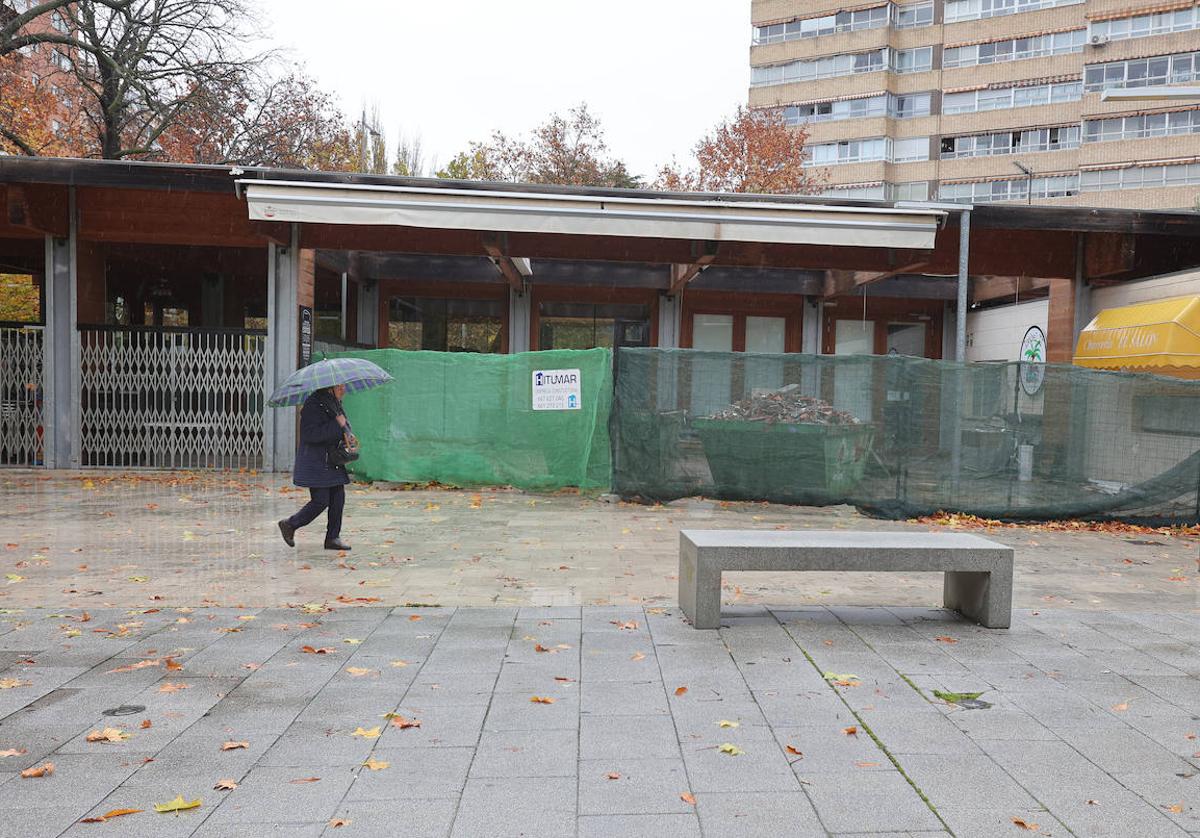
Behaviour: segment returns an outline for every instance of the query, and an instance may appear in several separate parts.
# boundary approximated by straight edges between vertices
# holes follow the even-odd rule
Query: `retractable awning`
[[[442,188],[250,180],[238,181],[248,203],[250,220],[349,225],[383,225],[443,229],[723,241],[919,249],[932,249],[939,224],[946,213],[942,209],[845,206],[763,200],[729,201],[664,197],[620,197],[551,192],[489,191]]]
[[[1200,370],[1200,296],[1185,296],[1102,310],[1083,330],[1078,341],[1074,364],[1103,369],[1126,369],[1146,371]]]

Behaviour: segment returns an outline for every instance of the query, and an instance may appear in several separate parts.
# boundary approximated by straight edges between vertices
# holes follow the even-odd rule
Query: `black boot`
[[[324,544],[325,549],[330,550],[348,551],[351,550],[351,546],[340,538],[327,538]]]
[[[295,547],[294,536],[297,527],[292,526],[286,518],[277,522],[283,539],[288,547]]]

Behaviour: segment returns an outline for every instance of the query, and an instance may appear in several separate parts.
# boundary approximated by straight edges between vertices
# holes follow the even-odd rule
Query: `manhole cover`
[[[146,708],[142,705],[121,705],[114,708],[110,708],[102,711],[102,715],[111,717],[118,716],[132,715],[144,712]]]
[[[968,710],[985,709],[992,707],[992,703],[978,699],[963,699],[955,703],[961,707]]]

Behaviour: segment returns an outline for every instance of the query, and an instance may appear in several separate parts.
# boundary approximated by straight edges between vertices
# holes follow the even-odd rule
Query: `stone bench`
[[[891,532],[713,530],[681,530],[679,573],[679,604],[696,629],[719,628],[722,575],[724,571],[944,571],[943,604],[989,628],[1009,628],[1011,620],[1013,549],[975,535],[951,533]]]

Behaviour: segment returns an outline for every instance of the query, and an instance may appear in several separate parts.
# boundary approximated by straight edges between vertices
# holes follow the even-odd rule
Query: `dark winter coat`
[[[299,441],[292,481],[298,486],[312,488],[331,487],[350,483],[345,466],[329,464],[326,460],[326,453],[329,447],[341,438],[344,432],[350,429],[348,421],[345,430],[338,424],[335,417],[343,413],[340,402],[327,390],[320,390],[308,397],[301,408]]]

